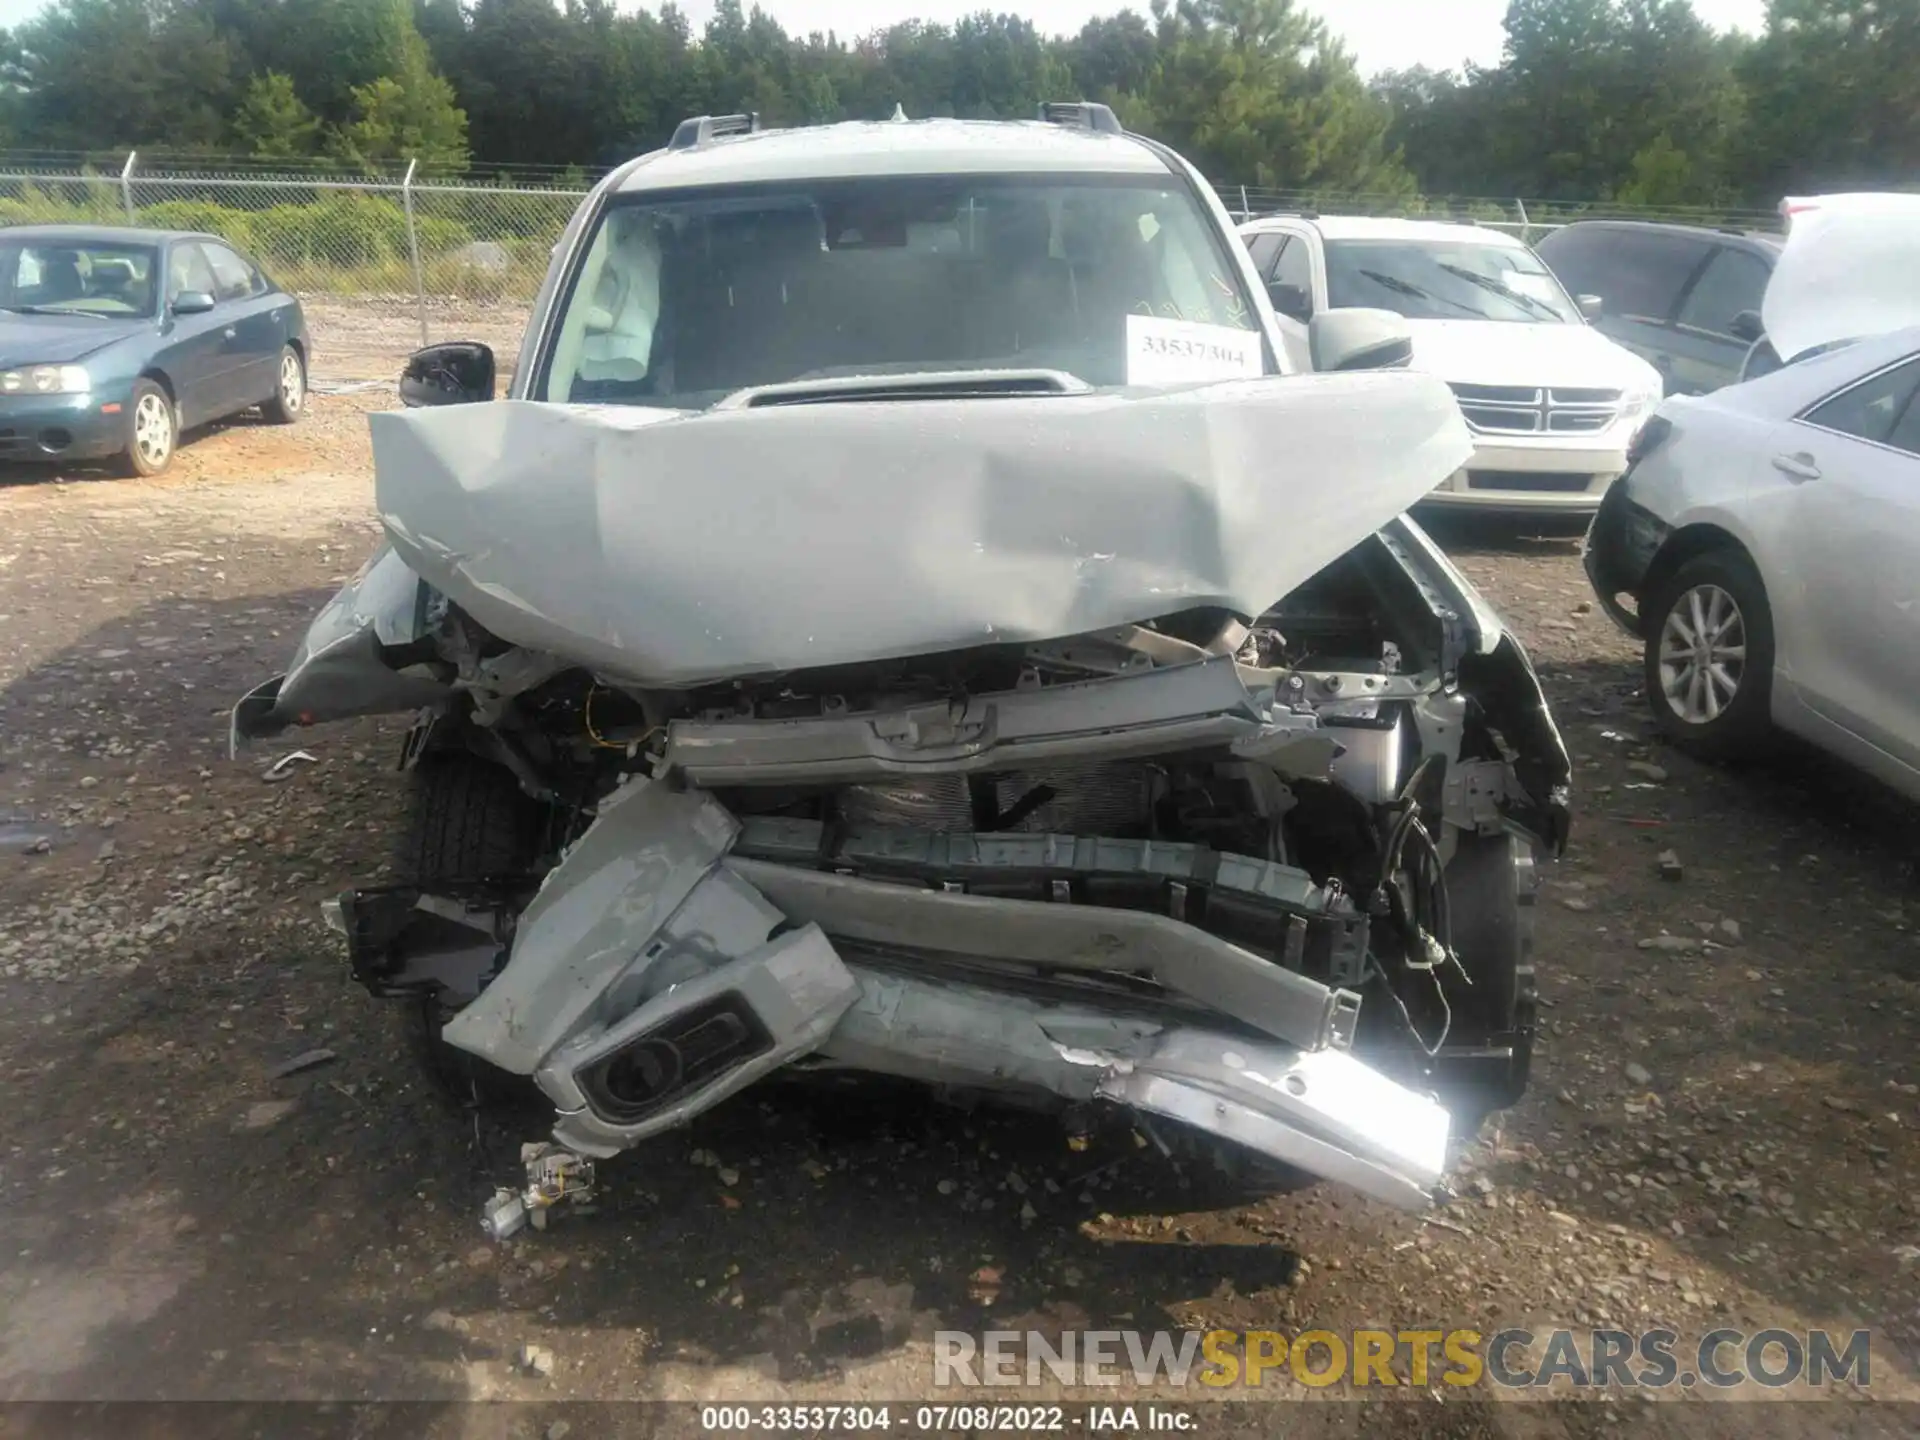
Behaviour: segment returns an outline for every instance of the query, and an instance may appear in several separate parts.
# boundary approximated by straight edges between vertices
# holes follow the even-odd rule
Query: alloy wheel
[[[1662,628],[1659,652],[1659,680],[1667,703],[1677,717],[1692,725],[1708,725],[1725,713],[1739,691],[1746,670],[1746,623],[1733,596],[1716,584],[1700,584],[1680,594],[1669,609]]]
[[[290,350],[283,354],[280,368],[279,395],[281,406],[290,415],[298,412],[303,405],[305,384],[303,370],[299,357]]]
[[[142,463],[150,469],[157,470],[165,465],[174,447],[174,423],[171,405],[163,394],[150,390],[139,397],[134,411],[133,444]]]

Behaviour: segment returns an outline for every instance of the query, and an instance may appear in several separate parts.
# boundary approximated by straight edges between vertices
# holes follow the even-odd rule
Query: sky
[[[1305,7],[1323,17],[1346,41],[1366,74],[1420,64],[1449,69],[1469,60],[1487,66],[1498,62],[1503,42],[1502,20],[1508,0],[1301,0]],[[960,0],[758,0],[791,34],[832,29],[844,36],[857,35],[910,18],[947,22],[982,8],[1023,13],[1045,33],[1074,33],[1092,16],[1132,8],[1147,14],[1146,0]],[[1697,14],[1718,28],[1739,27],[1755,33],[1761,28],[1765,0],[1692,0]],[[0,26],[14,26],[40,10],[44,0],[0,0]],[[698,30],[712,12],[714,0],[680,0]]]

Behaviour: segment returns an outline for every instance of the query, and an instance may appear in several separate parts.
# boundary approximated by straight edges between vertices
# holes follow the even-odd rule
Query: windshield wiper
[[[1565,322],[1565,317],[1551,307],[1533,297],[1512,289],[1489,277],[1471,270],[1445,262],[1438,262],[1439,268],[1513,303],[1526,307],[1556,322]]]
[[[40,315],[74,315],[101,320],[113,318],[100,312],[67,308],[62,306],[40,305],[21,305],[2,307],[12,313]]]
[[[1479,311],[1449,297],[1437,296],[1392,274],[1369,269],[1361,269],[1356,272],[1389,290],[1410,298],[1448,305],[1478,318],[1485,318]]]
[[[1434,298],[1428,292],[1396,276],[1383,272],[1362,268],[1358,273],[1387,289],[1411,298],[1426,299]]]

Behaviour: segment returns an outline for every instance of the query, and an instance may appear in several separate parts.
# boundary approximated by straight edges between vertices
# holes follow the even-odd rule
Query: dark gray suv
[[[1571,294],[1599,296],[1603,307],[1595,325],[1611,339],[1643,356],[1661,371],[1667,394],[1702,394],[1739,381],[1752,346],[1761,336],[1760,305],[1783,242],[1776,237],[1675,225],[1621,221],[1584,221],[1552,231],[1534,247]]]

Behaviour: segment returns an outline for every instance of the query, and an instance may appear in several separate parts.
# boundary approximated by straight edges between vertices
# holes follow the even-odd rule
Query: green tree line
[[[1127,10],[1092,20],[1073,36],[1045,36],[1018,15],[983,10],[952,25],[908,22],[865,35],[791,34],[760,10],[725,0],[698,34],[681,10],[618,9],[612,0],[53,0],[37,17],[0,37],[0,149],[219,153],[366,167],[413,159],[442,171],[526,165],[597,168],[660,144],[687,114],[758,111],[767,125],[890,116],[1029,117],[1042,99],[1085,98],[1113,103],[1129,126],[1173,143],[1217,180],[1299,191],[1512,196],[1670,205],[1772,204],[1785,192],[1910,183],[1920,171],[1920,0],[1771,0],[1759,36],[1716,34],[1684,0],[1511,0],[1501,63],[1454,72],[1421,68],[1364,79],[1348,49],[1294,0],[1153,0],[1150,15]]]

